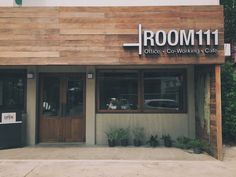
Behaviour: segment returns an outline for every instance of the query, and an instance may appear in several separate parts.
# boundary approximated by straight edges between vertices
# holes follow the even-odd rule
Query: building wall
[[[127,114],[126,113],[122,114],[96,114],[95,103],[96,78],[94,75],[94,79],[87,79],[86,82],[86,144],[106,144],[106,139],[105,132],[108,128],[113,127],[121,128],[122,127],[126,128],[127,127],[134,128],[138,126],[146,128],[145,129],[147,137],[152,134],[157,134],[161,137],[161,134],[170,134],[173,138],[177,138],[179,136],[186,136],[194,138],[195,136],[195,111],[194,88],[194,69],[193,65],[191,66],[181,65],[183,66],[168,66],[168,68],[187,68],[187,86],[188,96],[187,94],[188,102],[188,113],[168,114],[135,114],[131,113]],[[27,102],[27,144],[31,145],[35,144],[37,136],[37,112],[36,108],[38,107],[37,94],[36,95],[38,86],[36,79],[28,79]],[[50,66],[46,67],[27,68],[29,72],[33,69],[36,73],[49,72],[80,72],[95,73],[95,69],[108,68],[110,67],[86,67],[72,66],[56,67]],[[149,67],[140,66],[138,67],[131,67],[136,69],[145,68],[151,68]],[[125,69],[130,68],[129,66],[124,66],[121,68]],[[163,66],[162,67],[158,66],[160,67],[155,67],[156,69],[161,68],[167,68]]]
[[[101,1],[93,0],[66,0],[68,1],[60,0],[40,0],[42,1],[34,0],[23,0],[24,2],[23,4],[26,6],[74,6],[143,6],[154,5],[158,6],[171,5],[218,5],[220,1],[216,0],[191,0],[193,1],[185,0],[174,0],[170,1],[162,0],[146,0],[148,1],[138,0],[135,1],[131,0],[126,1],[108,0],[99,0]]]
[[[36,74],[34,79],[27,79],[27,91],[26,96],[27,94],[26,107],[26,144],[29,145],[34,145],[36,142],[37,122],[37,118],[36,120],[37,114],[37,90],[38,92],[37,83],[38,76],[37,78]],[[27,69],[27,72],[31,72],[36,73],[36,69],[35,67],[31,67]]]
[[[193,66],[181,66],[187,68],[188,72],[187,77],[187,86],[188,110],[186,114],[181,113],[173,114],[147,114],[133,113],[125,114],[127,113],[117,114],[118,113],[112,114],[102,114],[100,113],[96,114],[96,144],[107,144],[107,139],[105,133],[109,128],[128,128],[133,129],[136,127],[143,127],[145,130],[146,138],[149,138],[150,135],[158,134],[159,138],[163,134],[169,134],[175,139],[180,136],[184,136],[194,138],[195,136],[195,114],[194,83],[194,73]]]
[[[66,0],[68,1],[60,0],[23,0],[23,6],[152,6],[181,5],[217,5],[219,4],[219,0],[190,0],[192,1],[186,0],[173,0],[169,1],[163,0],[135,0],[137,1],[131,0],[122,1],[112,0],[99,0],[101,1],[93,0]],[[14,0],[1,0],[0,5],[1,6],[13,6],[14,2]]]
[[[16,8],[0,8],[0,65],[29,65],[91,65],[156,65],[199,64],[220,64],[224,63],[224,49],[223,6],[198,6],[158,7],[150,6],[148,7],[46,7],[34,7],[30,8],[26,7]],[[154,47],[160,52],[160,56],[148,54],[146,56],[143,49],[143,55],[139,55],[139,47],[123,47],[124,43],[135,43],[139,41],[137,28],[140,23],[143,30],[152,30],[154,33],[159,30],[163,30],[167,33],[174,29],[181,29],[186,31],[191,28],[197,32],[200,28],[204,31],[210,29],[218,30],[219,34],[219,44],[217,47],[217,55],[212,56],[200,51],[196,58],[195,54],[176,56],[167,51],[168,46],[166,44],[162,54],[160,47]],[[207,48],[205,45],[200,45],[196,48],[203,51]],[[175,44],[174,49],[183,48]],[[181,41],[175,40],[179,43]]]
[[[213,66],[199,66],[195,68],[195,79],[196,85],[195,83],[196,89],[195,87],[196,99],[196,136],[200,139],[206,143],[210,145],[209,153],[212,153],[217,159],[222,159],[222,141],[221,118],[222,120],[221,113],[221,100],[220,77],[220,65]]]
[[[0,8],[1,6],[4,7],[9,7],[13,6],[14,2],[14,0],[1,0],[0,3]]]

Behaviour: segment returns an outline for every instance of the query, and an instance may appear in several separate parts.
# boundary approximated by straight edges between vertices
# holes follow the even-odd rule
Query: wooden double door
[[[40,142],[85,142],[85,74],[44,74],[40,76],[40,129],[39,127]]]

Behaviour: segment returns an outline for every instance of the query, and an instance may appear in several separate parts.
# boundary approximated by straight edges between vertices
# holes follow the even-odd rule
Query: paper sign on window
[[[15,123],[16,121],[16,113],[2,113],[2,117],[1,115],[2,119],[2,123]]]

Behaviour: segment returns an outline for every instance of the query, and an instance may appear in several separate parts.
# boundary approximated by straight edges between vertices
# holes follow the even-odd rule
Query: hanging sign
[[[14,112],[15,113],[12,112],[10,113],[2,113],[1,117],[2,119],[1,123],[15,123],[16,121],[16,113]]]

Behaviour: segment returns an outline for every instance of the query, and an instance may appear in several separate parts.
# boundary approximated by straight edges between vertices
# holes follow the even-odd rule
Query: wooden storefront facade
[[[28,114],[29,123],[33,119],[33,123],[28,125],[28,133],[35,131],[34,135],[29,138],[31,142],[58,141],[81,141],[90,144],[104,144],[104,130],[114,125],[116,121],[109,121],[105,123],[109,116],[114,120],[120,115],[128,122],[132,119],[134,127],[143,123],[151,129],[148,134],[154,133],[155,129],[166,134],[175,125],[168,125],[182,117],[183,124],[179,122],[179,127],[187,127],[184,133],[180,132],[176,134],[192,137],[197,137],[211,143],[214,149],[214,154],[218,159],[222,159],[221,110],[220,65],[224,63],[224,23],[223,8],[219,6],[176,6],[150,7],[41,7],[0,8],[0,69],[2,73],[17,69],[21,69],[26,71],[25,79],[27,80],[26,93],[26,106],[25,110]],[[172,111],[145,111],[145,106],[151,102],[148,95],[145,103],[145,88],[144,83],[150,83],[145,77],[163,77],[162,71],[166,72],[168,76],[183,84],[179,91],[178,100],[179,109],[173,106]],[[99,99],[108,99],[97,91],[104,89],[102,84],[106,84],[109,75],[114,77],[127,76],[132,80],[133,84],[129,89],[138,99],[130,97],[132,104],[115,111],[103,111],[107,105]],[[49,110],[50,106],[45,103],[43,99],[55,99],[43,92],[47,89],[58,98],[56,105],[60,111],[57,116],[61,118],[54,122],[50,118],[46,121],[45,115],[42,110]],[[67,113],[65,106],[73,106],[73,104],[81,106],[76,110],[82,118],[73,118],[74,112]],[[162,127],[155,128],[166,115],[169,119],[166,123],[166,130]],[[206,100],[209,91],[209,116],[201,104],[208,104]],[[47,112],[47,116],[55,116],[56,112]],[[80,97],[82,99],[75,104],[74,98]],[[70,93],[76,87],[78,89],[74,95]],[[197,93],[202,93],[202,99],[198,99]],[[52,82],[54,83],[54,90],[50,91]],[[200,84],[207,93],[201,91]],[[51,81],[44,78],[52,77]],[[28,75],[33,73],[33,79]],[[123,97],[122,102],[128,102]],[[137,124],[135,116],[139,117]],[[82,79],[77,81],[74,77]],[[170,119],[176,116],[176,120]]]

